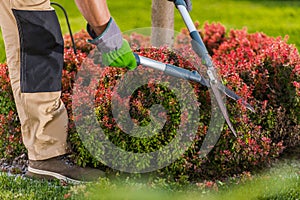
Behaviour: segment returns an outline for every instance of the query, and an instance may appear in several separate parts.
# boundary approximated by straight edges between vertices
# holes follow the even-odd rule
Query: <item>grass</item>
[[[300,1],[258,0],[245,0],[241,1],[237,0],[193,0],[193,11],[190,13],[193,20],[198,21],[202,24],[205,22],[219,22],[225,25],[228,30],[233,29],[242,29],[243,27],[247,27],[249,32],[263,32],[273,37],[289,35],[290,39],[288,43],[295,44],[299,49],[300,45],[300,40],[297,38],[300,31],[300,15],[297,14],[300,12]],[[151,27],[151,0],[135,1],[137,0],[129,0],[125,1],[107,1],[112,14],[123,32],[138,28]],[[74,32],[84,29],[86,23],[76,7],[74,1],[58,0],[53,0],[64,6],[68,13],[73,31]],[[178,31],[185,26],[178,12],[175,12],[175,30]],[[67,27],[61,11],[57,10],[60,20],[63,32],[63,33],[67,33]],[[3,40],[0,36],[0,62],[5,61]]]
[[[203,188],[195,185],[187,186],[186,188],[182,187],[175,187],[164,182],[157,182],[155,186],[151,188],[145,184],[141,184],[134,182],[127,182],[120,184],[107,181],[102,181],[88,188],[83,192],[84,196],[90,199],[112,199],[117,200],[126,199],[137,200],[141,199],[148,200],[158,199],[169,200],[239,200],[262,199],[266,200],[277,199],[296,199],[300,197],[300,189],[299,174],[293,170],[289,171],[280,169],[275,170],[277,171],[256,176],[251,179],[245,180],[236,180],[228,184],[219,182],[218,186],[211,188]],[[237,184],[238,181],[242,181],[241,183]]]
[[[91,183],[73,186],[69,185],[62,186],[58,181],[51,182],[31,180],[13,176],[3,175],[0,176],[0,199],[10,200],[11,199],[31,200],[36,199],[71,199],[82,200],[86,199],[105,200],[123,200],[127,199],[134,200],[151,200],[155,199],[172,200],[260,200],[275,200],[300,199],[300,172],[299,168],[300,164],[299,160],[285,160],[274,167],[262,173],[258,173],[254,175],[250,175],[246,174],[237,178],[233,178],[225,182],[218,182],[212,187],[208,187],[203,184],[198,184],[180,185],[177,183],[172,183],[168,182],[163,179],[146,180],[128,178],[124,179],[119,178],[113,179],[102,179],[95,183]]]
[[[240,29],[247,26],[249,32],[263,32],[273,37],[289,35],[290,37],[290,43],[295,44],[300,48],[300,40],[298,40],[298,35],[300,31],[300,17],[298,14],[300,10],[300,1],[265,1],[261,0],[257,1],[219,0],[193,0],[193,11],[190,13],[193,20],[197,20],[202,24],[205,22],[219,22],[225,25],[229,31],[229,29]],[[151,27],[151,0],[136,1],[132,0],[126,1],[108,1],[111,12],[120,27],[122,31],[126,31],[138,28]],[[84,28],[85,24],[77,9],[74,9],[74,4],[63,0],[55,0],[65,6],[70,14],[72,27],[76,31]],[[181,28],[185,26],[178,12],[175,12],[175,30],[180,31]],[[67,31],[63,28],[65,33]]]
[[[49,182],[33,180],[25,179],[20,176],[9,176],[4,173],[0,173],[0,199],[5,200],[11,200],[16,199],[21,200],[52,199],[50,200],[60,199],[64,199],[64,195],[67,194],[70,189],[70,186],[63,186],[57,181]]]

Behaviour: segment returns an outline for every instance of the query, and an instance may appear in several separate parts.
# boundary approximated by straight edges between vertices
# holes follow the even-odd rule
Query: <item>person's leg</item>
[[[61,91],[61,77],[63,62],[63,40],[54,10],[50,6],[50,1],[34,0],[26,0],[22,1],[18,0],[1,0],[0,7],[1,11],[0,16],[2,30],[7,57],[7,61],[12,87],[21,125],[23,141],[28,151],[29,160],[42,160],[61,155],[66,153],[67,123],[68,121],[66,109],[60,99]]]
[[[63,161],[57,157],[66,154],[67,144],[67,127],[68,119],[66,110],[63,103],[60,98],[61,94],[61,79],[63,63],[63,40],[59,24],[54,10],[51,8],[49,0],[0,0],[0,24],[4,40],[10,78],[18,113],[21,123],[22,136],[24,144],[28,151],[28,156],[30,161],[28,170],[31,175],[37,174],[59,178],[64,178],[72,176],[73,179],[79,179],[90,172],[85,171],[81,168],[71,168]],[[73,170],[73,174],[67,171]]]

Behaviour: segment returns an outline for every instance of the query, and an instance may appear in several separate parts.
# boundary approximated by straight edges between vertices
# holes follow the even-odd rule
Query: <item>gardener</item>
[[[69,181],[79,181],[83,180],[88,181],[94,180],[105,175],[101,170],[89,168],[83,168],[73,165],[66,161],[68,151],[67,142],[67,135],[68,119],[66,109],[60,98],[61,94],[61,82],[63,62],[63,40],[59,24],[54,10],[50,5],[50,0],[0,0],[0,24],[4,40],[8,67],[13,92],[18,113],[21,122],[21,126],[23,141],[28,152],[29,162],[29,166],[26,175],[30,177],[53,179],[54,178],[63,179]],[[105,0],[75,0],[80,11],[88,23],[87,29],[92,38],[91,43],[96,44],[99,50],[102,54],[102,62],[107,65],[132,69],[136,68],[136,61],[127,41],[123,39],[120,30],[111,16]],[[186,0],[189,6],[190,1]],[[109,40],[114,35],[113,39]]]

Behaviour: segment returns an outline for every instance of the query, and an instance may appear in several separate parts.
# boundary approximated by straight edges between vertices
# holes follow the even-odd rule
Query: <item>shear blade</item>
[[[255,113],[255,111],[253,107],[239,96],[231,90],[225,86],[221,83],[218,83],[218,86],[219,90],[220,90],[225,94],[232,99],[237,101],[240,100],[241,100],[242,104],[249,110],[254,113]]]
[[[211,85],[210,85],[213,92],[214,96],[221,111],[223,115],[223,116],[227,123],[229,127],[235,136],[236,138],[237,136],[236,132],[231,122],[226,108],[223,100],[221,94],[217,85],[219,83],[212,83],[211,81]]]

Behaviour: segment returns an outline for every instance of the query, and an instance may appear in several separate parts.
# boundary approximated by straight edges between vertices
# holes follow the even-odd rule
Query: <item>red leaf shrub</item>
[[[222,43],[226,40],[226,30],[224,26],[223,26],[219,23],[215,24],[211,24],[205,23],[204,26],[204,31],[203,41],[206,46],[208,51],[211,54],[209,55],[213,55],[215,49],[216,51]]]
[[[85,40],[90,39],[91,39],[89,35],[85,30],[81,30],[81,31],[73,35],[73,40],[74,38],[75,45],[81,52],[88,53],[93,49],[93,45],[92,45]],[[68,49],[73,48],[73,46],[70,35],[66,34],[64,37],[64,45],[66,49]]]
[[[233,138],[228,128],[224,128],[221,138],[210,154],[205,158],[199,158],[201,144],[208,128],[210,117],[210,100],[207,96],[208,92],[205,87],[194,84],[194,90],[200,103],[201,118],[197,135],[193,144],[185,154],[180,159],[169,166],[159,171],[167,176],[171,174],[177,177],[188,175],[191,179],[202,178],[218,178],[262,166],[269,163],[282,152],[285,146],[293,146],[299,143],[298,133],[299,129],[298,121],[299,111],[298,105],[299,93],[299,55],[296,48],[280,38],[272,38],[260,33],[250,34],[245,30],[233,30],[225,37],[225,28],[220,24],[206,24],[202,33],[204,41],[213,57],[216,66],[225,84],[253,105],[256,110],[255,114],[247,112],[243,106],[230,100],[227,105],[233,123],[239,134],[238,139]],[[139,141],[136,145],[133,140],[128,145],[128,138],[122,135],[110,112],[112,90],[119,79],[127,70],[114,68],[106,68],[102,73],[102,77],[95,92],[96,112],[103,127],[113,134],[109,137],[116,144],[128,150],[145,151],[150,149],[154,150],[163,141],[156,137],[157,144]],[[142,48],[142,44],[148,45],[149,39],[134,33],[128,39],[132,46],[138,47],[137,53],[144,56],[183,67],[187,67],[196,59],[192,57],[189,61],[185,60],[185,54],[191,53],[188,34],[184,30],[178,38],[176,46],[180,54],[165,48]],[[153,100],[149,97],[148,88],[142,88],[131,105],[136,113],[130,116],[143,116],[140,120],[133,117],[137,124],[141,119],[148,118],[147,109]],[[155,93],[163,89],[152,85],[149,89]],[[79,153],[77,157],[89,156],[85,153]],[[171,95],[163,90],[164,97]],[[88,89],[90,85],[86,85],[82,92]],[[172,99],[165,98],[168,102]],[[155,98],[163,98],[156,95]]]
[[[0,157],[10,160],[21,154],[21,153],[26,151],[22,143],[22,138],[20,128],[20,122],[17,114],[11,87],[10,80],[8,76],[8,68],[6,64],[0,64],[0,139]]]
[[[288,147],[296,145],[299,141],[299,124],[300,120],[299,99],[299,87],[296,86],[300,83],[300,78],[298,70],[300,61],[299,53],[295,46],[287,44],[287,37],[283,39],[279,37],[275,38],[269,37],[261,33],[250,34],[245,30],[231,30],[228,37],[214,53],[213,59],[223,78],[228,83],[228,87],[237,88],[237,93],[245,98],[253,102],[259,115],[252,119],[255,123],[260,125],[264,129],[271,132],[270,136],[274,142],[279,142],[282,140],[284,145]]]
[[[204,30],[199,30],[225,85],[247,100],[255,109],[257,113],[250,113],[239,103],[228,99],[226,104],[232,121],[239,137],[235,139],[226,124],[218,142],[209,154],[205,158],[198,157],[201,153],[200,148],[208,130],[211,117],[211,106],[209,92],[206,87],[191,82],[193,89],[199,103],[199,112],[198,131],[192,144],[183,156],[169,166],[157,171],[159,174],[168,177],[174,177],[179,181],[187,176],[191,180],[202,178],[209,179],[216,179],[267,165],[283,151],[284,147],[292,147],[299,144],[300,88],[300,57],[296,48],[292,45],[287,44],[287,39],[269,37],[262,33],[249,34],[246,30],[231,30],[227,35],[225,28],[220,24],[204,24]],[[74,105],[93,106],[101,127],[114,144],[128,151],[132,151],[137,153],[153,151],[170,142],[176,135],[176,129],[180,123],[186,123],[185,113],[180,113],[177,97],[168,88],[151,82],[135,91],[130,98],[129,108],[132,119],[136,124],[143,126],[149,124],[149,110],[153,104],[161,104],[167,111],[165,129],[150,140],[133,138],[124,133],[117,125],[112,114],[111,107],[112,95],[116,84],[127,71],[126,69],[100,67],[96,65],[88,58],[87,53],[93,54],[91,45],[85,41],[90,36],[82,31],[74,35],[78,52],[76,56],[71,48],[70,36],[65,36],[65,60],[62,83],[62,98],[67,108],[70,120],[69,127],[69,139],[74,155],[74,159],[81,165],[91,164],[95,166],[102,165],[91,154],[82,143],[75,126],[74,120],[81,120],[84,115],[73,115]],[[191,53],[188,32],[184,29],[177,39],[175,46],[177,50],[171,50],[165,47],[159,48],[142,48],[149,45],[149,38],[138,34],[126,36],[132,46],[138,48],[134,50],[139,54],[160,61],[177,65],[181,67],[194,70],[193,65],[198,63],[198,59]],[[2,91],[6,91],[10,94],[7,77],[7,69],[2,69],[0,82]],[[87,78],[100,72],[101,76],[97,83]],[[8,127],[8,123],[2,115],[2,122],[0,127]],[[74,87],[81,91],[74,97],[73,92]],[[101,142],[101,138],[90,138],[91,140]],[[82,77],[76,79],[79,68]],[[95,94],[92,103],[90,94]],[[86,127],[87,133],[91,130]],[[8,115],[8,112],[0,114]],[[120,96],[119,101],[123,101]]]

